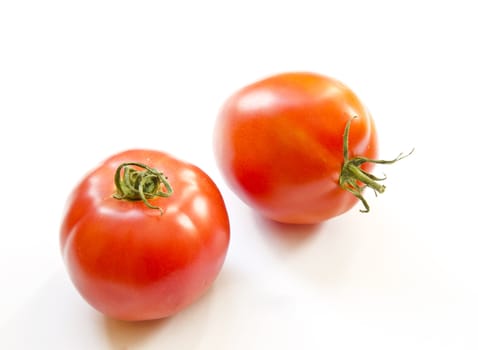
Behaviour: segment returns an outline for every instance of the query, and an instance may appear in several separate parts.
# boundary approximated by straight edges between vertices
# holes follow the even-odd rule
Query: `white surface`
[[[0,125],[1,183],[0,306],[0,349],[477,349],[478,291],[475,164],[475,129],[478,73],[476,43],[477,23],[474,1],[402,1],[393,3],[374,1],[131,1],[1,1],[0,5]],[[59,252],[58,229],[66,196],[82,175],[110,154],[132,147],[149,147],[165,150],[199,165],[215,180],[223,193],[230,213],[232,236],[228,257],[213,290],[191,308],[168,320],[134,324],[111,321],[94,312],[80,297],[68,280]],[[337,77],[355,90],[372,111],[378,127],[382,157],[390,158],[415,146],[415,155],[391,167],[377,168],[388,175],[386,194],[371,199],[372,213],[362,216],[357,209],[320,226],[286,227],[261,220],[228,190],[217,170],[211,150],[211,130],[219,107],[227,96],[241,86],[268,75],[289,70],[310,70]]]

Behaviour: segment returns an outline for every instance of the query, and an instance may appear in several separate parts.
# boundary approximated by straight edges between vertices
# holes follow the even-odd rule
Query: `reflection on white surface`
[[[412,293],[397,291],[392,294],[376,293],[346,286],[336,289],[328,287],[311,288],[317,281],[313,273],[308,276],[308,282],[286,264],[276,271],[269,270],[268,279],[263,278],[264,269],[256,273],[230,263],[224,269],[211,289],[198,301],[177,315],[163,320],[143,322],[123,322],[106,318],[91,308],[77,293],[62,270],[51,275],[33,297],[28,300],[14,317],[0,329],[0,348],[5,349],[31,349],[33,343],[36,349],[132,349],[151,350],[160,348],[205,350],[214,349],[246,349],[261,350],[271,347],[275,349],[351,349],[475,349],[478,345],[474,323],[461,321],[474,321],[468,315],[478,310],[468,308],[464,303],[445,296],[442,291],[429,289],[426,295],[415,295],[416,287],[411,286]],[[321,247],[313,242],[315,248]]]

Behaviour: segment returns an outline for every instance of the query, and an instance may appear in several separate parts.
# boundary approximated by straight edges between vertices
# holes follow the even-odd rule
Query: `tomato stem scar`
[[[164,212],[162,208],[153,205],[147,200],[157,197],[168,197],[172,195],[173,190],[166,177],[163,173],[155,169],[141,163],[133,162],[128,162],[120,164],[115,173],[114,180],[116,187],[116,191],[113,195],[114,199],[133,201],[137,201],[142,200],[145,205],[150,208],[160,210],[161,214]],[[145,170],[137,170],[138,167]]]
[[[386,164],[392,164],[410,155],[415,150],[413,149],[407,154],[400,153],[395,159],[389,160],[377,160],[359,156],[349,159],[349,135],[351,123],[358,116],[354,116],[347,121],[343,136],[343,154],[344,160],[339,178],[339,184],[341,188],[351,193],[361,201],[364,207],[360,212],[369,212],[370,208],[362,193],[366,187],[372,188],[376,194],[385,192],[385,186],[378,182],[386,179],[386,177],[380,178],[364,171],[360,166],[365,163]]]

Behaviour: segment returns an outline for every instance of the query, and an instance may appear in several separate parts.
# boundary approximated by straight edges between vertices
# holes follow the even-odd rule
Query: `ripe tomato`
[[[126,320],[143,320],[163,318],[175,314],[199,298],[212,284],[222,267],[229,243],[229,219],[222,196],[213,181],[200,169],[161,152],[149,150],[129,150],[110,157],[85,177],[74,190],[70,198],[62,225],[60,242],[64,259],[72,281],[80,293],[94,308],[111,317]]]
[[[366,185],[378,192],[383,192],[385,187],[376,181],[381,180],[368,173],[375,163],[392,163],[400,158],[389,161],[373,160],[377,155],[377,136],[374,122],[369,112],[353,91],[339,81],[326,76],[310,73],[285,73],[270,77],[247,86],[232,95],[223,106],[216,123],[214,148],[218,165],[227,182],[242,200],[268,218],[285,223],[317,223],[346,212],[360,199],[368,212],[368,206],[361,193]]]

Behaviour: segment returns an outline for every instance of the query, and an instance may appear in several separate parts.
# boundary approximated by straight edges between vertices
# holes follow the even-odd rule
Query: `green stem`
[[[113,197],[120,200],[137,201],[141,200],[148,208],[160,210],[162,215],[163,211],[162,208],[153,205],[147,200],[158,197],[168,197],[172,195],[173,190],[166,177],[163,173],[153,168],[147,166],[141,163],[133,162],[128,162],[120,165],[116,170],[114,180],[116,187],[116,192]],[[137,168],[145,169],[143,170],[138,170]]]
[[[395,159],[389,160],[377,160],[358,156],[349,160],[349,133],[352,120],[356,118],[356,116],[349,119],[345,127],[343,138],[343,154],[344,160],[339,178],[339,185],[345,190],[350,192],[362,202],[364,209],[360,212],[369,212],[370,208],[362,193],[366,187],[372,188],[376,194],[385,192],[385,186],[379,183],[378,181],[385,180],[385,177],[379,178],[364,171],[360,166],[365,163],[384,164],[392,164],[410,155],[413,151],[405,155],[399,154]]]
[[[385,190],[385,186],[380,184],[373,178],[369,176],[370,174],[365,173],[362,169],[357,166],[353,164],[348,164],[348,168],[347,170],[353,178],[365,184],[366,186],[371,188],[379,193],[383,193]]]

